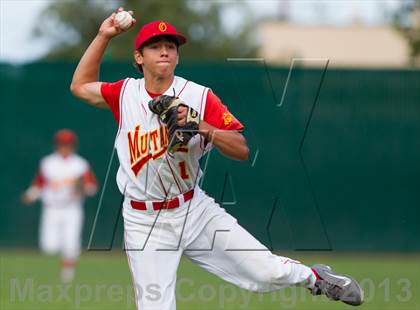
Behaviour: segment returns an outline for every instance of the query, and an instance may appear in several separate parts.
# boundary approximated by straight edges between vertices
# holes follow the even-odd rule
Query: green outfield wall
[[[236,61],[222,64],[180,64],[177,74],[211,87],[246,128],[244,132],[250,147],[250,159],[246,162],[237,162],[222,158],[215,149],[203,158],[202,165],[207,169],[201,186],[236,217],[239,222],[270,248],[295,250],[384,251],[420,251],[420,70],[379,70],[309,69],[297,66],[293,69],[266,67],[262,64]],[[19,201],[20,194],[30,182],[37,169],[39,159],[52,150],[52,135],[57,129],[65,127],[75,130],[80,138],[79,152],[90,161],[104,191],[96,227],[92,237],[92,247],[103,249],[121,245],[122,222],[119,214],[120,196],[115,185],[115,173],[119,162],[115,156],[111,159],[117,126],[110,112],[93,108],[72,97],[69,86],[76,63],[37,63],[23,66],[0,65],[2,148],[1,146],[0,246],[28,247],[37,246],[40,205],[25,207]],[[107,63],[102,66],[101,80],[113,81],[137,74],[130,63]],[[86,201],[84,244],[88,241],[100,199],[99,195]],[[104,182],[109,165],[110,177]]]

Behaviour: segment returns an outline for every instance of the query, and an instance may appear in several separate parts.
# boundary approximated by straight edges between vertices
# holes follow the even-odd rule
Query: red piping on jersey
[[[129,78],[125,80],[122,91],[121,92],[119,100],[119,123],[117,135],[115,140],[117,139],[120,133],[122,125],[122,101],[125,90],[129,80],[131,79]]]
[[[171,171],[173,178],[180,192],[182,192],[181,189],[180,185],[179,185],[174,173],[168,159],[167,160],[167,156],[165,156],[165,158]]]
[[[205,91],[206,93],[207,88],[204,88],[201,99],[200,108],[200,116],[202,116],[202,120],[204,120],[203,105],[204,97]],[[201,134],[200,136],[200,147],[204,152],[205,147],[204,142],[205,144],[205,140]],[[204,105],[204,110],[205,108],[205,103]]]
[[[181,93],[182,93],[186,86],[189,82],[188,80],[187,80],[180,92],[179,92],[177,96],[179,97]]]
[[[202,117],[203,120],[204,118],[204,113],[202,113],[203,105],[204,93],[205,93],[207,89],[205,87],[202,93],[200,107],[200,114]]]
[[[140,104],[144,111],[147,116],[147,111],[144,106],[142,102]]]

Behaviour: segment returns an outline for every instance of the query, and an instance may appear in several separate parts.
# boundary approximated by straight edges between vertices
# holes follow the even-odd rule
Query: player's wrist
[[[113,38],[113,35],[111,35],[105,31],[100,29],[97,34],[96,38],[97,40],[102,42],[106,44]]]
[[[211,137],[212,135],[210,130],[200,130],[199,132],[201,136],[202,136],[208,141],[212,140],[211,139]]]
[[[214,131],[214,128],[206,122],[203,119],[199,124],[199,134],[204,137],[207,141],[211,141],[212,140],[212,136]]]
[[[86,196],[90,196],[90,197],[95,195],[97,191],[97,187],[96,185],[86,184],[84,188],[84,193]]]

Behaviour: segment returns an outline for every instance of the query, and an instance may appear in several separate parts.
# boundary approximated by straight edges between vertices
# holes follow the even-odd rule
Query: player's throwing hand
[[[103,35],[108,38],[111,38],[116,36],[132,28],[136,21],[133,17],[128,27],[123,27],[123,25],[116,17],[117,13],[125,11],[123,7],[120,7],[117,12],[111,13],[113,14],[106,19],[104,21],[101,25],[99,31],[99,33]],[[133,11],[128,11],[129,14],[132,18],[134,15]]]

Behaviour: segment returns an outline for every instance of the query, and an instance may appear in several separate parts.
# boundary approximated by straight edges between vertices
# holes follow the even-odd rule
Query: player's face
[[[70,144],[57,144],[56,146],[56,150],[61,156],[66,157],[70,155],[74,152],[74,145]]]
[[[143,65],[143,71],[146,77],[148,75],[161,78],[170,77],[174,74],[175,68],[178,62],[178,47],[174,42],[163,39],[158,41],[150,43],[143,47],[142,54],[138,51],[135,52],[135,57],[136,61],[139,65]]]

